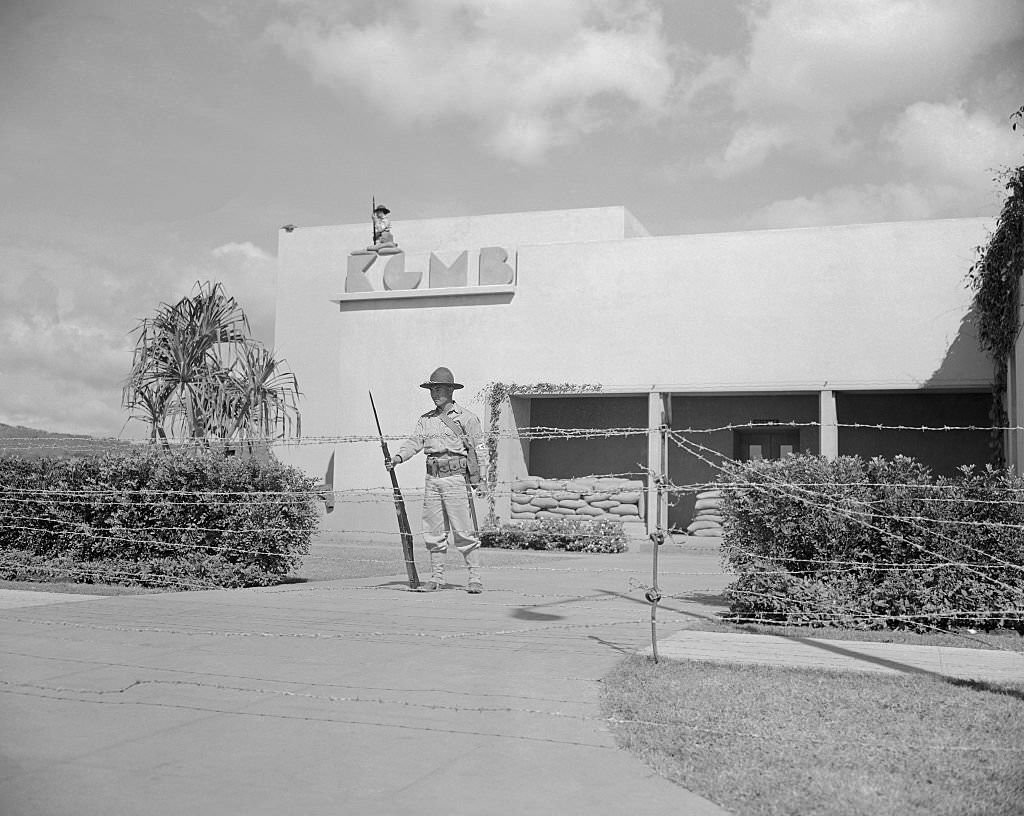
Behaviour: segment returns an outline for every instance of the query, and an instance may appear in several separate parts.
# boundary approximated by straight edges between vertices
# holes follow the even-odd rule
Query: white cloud
[[[5,269],[4,287],[0,287],[0,388],[0,421],[49,430],[119,435],[127,417],[121,406],[121,385],[131,366],[132,331],[142,317],[154,314],[161,302],[172,302],[190,293],[196,281],[221,281],[247,312],[254,335],[268,344],[272,342],[276,259],[251,243],[227,243],[202,256],[190,258],[155,257],[151,248],[136,249],[126,243],[99,251],[85,239],[81,243],[7,245],[0,248],[0,267]],[[126,431],[130,436],[138,429],[133,422]]]
[[[891,164],[893,181],[839,186],[811,195],[777,201],[756,211],[749,219],[750,227],[779,227],[988,215],[998,210],[1003,192],[993,180],[998,171],[1024,160],[1024,137],[1011,131],[1005,122],[978,112],[970,113],[962,101],[947,104],[917,103],[910,106],[882,133],[880,157]]]
[[[755,4],[749,15],[751,39],[745,64],[732,85],[733,102],[742,119],[723,155],[709,164],[720,175],[746,171],[762,163],[771,152],[787,148],[810,152],[825,160],[842,159],[857,147],[847,132],[858,113],[921,101],[944,101],[972,65],[993,49],[1024,37],[1024,4],[1016,0],[773,0]]]
[[[920,219],[934,216],[936,189],[924,190],[913,184],[882,184],[852,185],[836,187],[820,193],[777,201],[759,209],[747,219],[747,226],[755,228],[778,228]],[[941,191],[941,198],[948,199],[953,193],[952,187]]]
[[[0,420],[33,427],[112,434],[119,430],[120,383],[131,363],[127,327],[110,318],[124,300],[111,298],[102,301],[101,293],[110,294],[111,277],[82,257],[76,259],[62,251],[50,249],[33,250],[5,248],[0,259],[7,271],[5,285],[0,291],[0,380],[5,384],[0,393]],[[91,301],[102,308],[94,309]]]
[[[891,148],[902,165],[933,179],[970,189],[986,185],[995,170],[1020,162],[1024,151],[1024,140],[1021,133],[1012,131],[1005,120],[999,120],[979,112],[968,113],[963,100],[942,104],[919,102],[907,107],[898,120],[884,131],[883,138]]]
[[[236,297],[248,317],[253,336],[269,346],[273,346],[276,302],[276,287],[277,257],[249,242],[230,242],[214,249],[211,254],[216,262],[215,268],[207,271],[214,277],[210,279],[221,281],[229,295]]]
[[[450,118],[471,120],[484,144],[497,155],[525,164],[541,160],[552,148],[575,143],[592,131],[607,127],[628,116],[663,114],[673,80],[669,48],[661,33],[661,15],[647,0],[397,0],[384,4],[375,20],[361,24],[327,15],[319,4],[289,4],[298,17],[273,23],[268,33],[291,57],[308,68],[317,81],[339,90],[354,89],[401,124],[431,123]]]

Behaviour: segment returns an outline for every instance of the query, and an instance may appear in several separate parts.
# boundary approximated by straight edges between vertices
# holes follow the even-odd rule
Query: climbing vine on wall
[[[990,442],[993,463],[1000,468],[1006,464],[1000,428],[1008,425],[1006,401],[1008,362],[1020,330],[1018,309],[1021,277],[1024,272],[1024,165],[1006,173],[1006,187],[1008,194],[999,216],[995,230],[985,247],[978,247],[979,256],[968,274],[969,285],[974,291],[973,303],[981,347],[993,358],[995,365],[992,406],[990,416],[994,428]]]
[[[477,396],[483,399],[489,429],[486,442],[488,458],[490,465],[487,478],[489,512],[488,513],[488,526],[496,526],[497,522],[495,511],[495,489],[497,485],[498,441],[500,433],[499,426],[502,407],[505,401],[514,396],[549,395],[565,395],[600,392],[603,387],[599,384],[549,383],[520,384],[496,382],[486,384]]]

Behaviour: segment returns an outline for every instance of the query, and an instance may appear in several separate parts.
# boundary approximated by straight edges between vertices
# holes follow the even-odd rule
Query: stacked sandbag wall
[[[644,481],[602,477],[555,480],[528,476],[512,481],[511,519],[521,521],[570,517],[598,519],[615,519],[627,522],[643,522]]]
[[[723,532],[722,524],[724,520],[721,508],[723,500],[722,490],[710,489],[696,493],[695,513],[692,521],[686,531],[688,535],[703,537],[710,537],[721,536]]]

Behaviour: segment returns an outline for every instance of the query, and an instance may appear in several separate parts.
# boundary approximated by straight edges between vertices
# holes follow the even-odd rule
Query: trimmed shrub
[[[926,466],[907,457],[865,460],[855,457],[827,458],[805,455],[781,459],[730,463],[723,479],[723,562],[740,577],[726,590],[732,612],[743,619],[771,622],[850,625],[862,628],[945,628],[962,626],[1024,629],[1024,480],[1009,472],[965,467],[955,478],[933,478]]]
[[[481,546],[508,549],[561,550],[573,552],[590,552],[619,553],[627,549],[623,523],[617,520],[584,518],[577,516],[555,517],[504,524],[497,528],[483,531],[481,537]]]
[[[312,480],[274,460],[266,461],[195,450],[166,453],[149,448],[85,459],[42,459],[29,462],[18,457],[0,457],[0,578],[24,580],[62,578],[87,583],[106,582],[163,586],[241,587],[273,584],[296,567],[307,552],[320,515]]]

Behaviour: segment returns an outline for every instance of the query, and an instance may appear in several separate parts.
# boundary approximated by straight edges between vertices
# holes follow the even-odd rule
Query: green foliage
[[[1024,479],[990,467],[982,471],[964,467],[957,477],[934,479],[926,467],[909,458],[863,460],[857,457],[827,458],[805,455],[781,459],[730,463],[722,482],[724,523],[723,560],[739,577],[727,590],[732,612],[743,618],[766,622],[847,624],[866,628],[939,627],[1024,628]]]
[[[991,444],[994,464],[1000,467],[1004,461],[1001,428],[1008,424],[1005,402],[1007,383],[1007,364],[1020,330],[1018,310],[1020,282],[1024,269],[1024,165],[1005,174],[1005,186],[1008,192],[998,219],[996,229],[985,247],[978,247],[979,256],[968,275],[969,286],[974,290],[973,303],[981,348],[990,354],[996,366],[993,390],[992,424],[995,428]]]
[[[197,284],[193,294],[173,304],[161,304],[155,316],[141,321],[136,330],[136,344],[132,369],[123,387],[123,404],[135,417],[149,423],[152,441],[159,439],[168,447],[168,436],[208,440],[253,440],[287,435],[294,426],[299,433],[298,388],[296,379],[272,353],[249,335],[249,322],[241,306],[224,292],[221,284]]]
[[[161,453],[152,448],[83,459],[40,459],[31,461],[18,457],[0,457],[0,578],[13,579],[52,577],[70,571],[71,580],[149,585],[216,586],[235,587],[273,584],[297,566],[309,549],[310,538],[318,523],[318,508],[312,480],[274,460],[264,462],[251,457],[229,457],[201,450]]]
[[[618,553],[627,549],[623,522],[616,520],[591,520],[567,517],[563,519],[539,519],[535,521],[511,522],[494,529],[484,530],[481,535],[481,546],[508,549],[563,550],[571,552]]]

